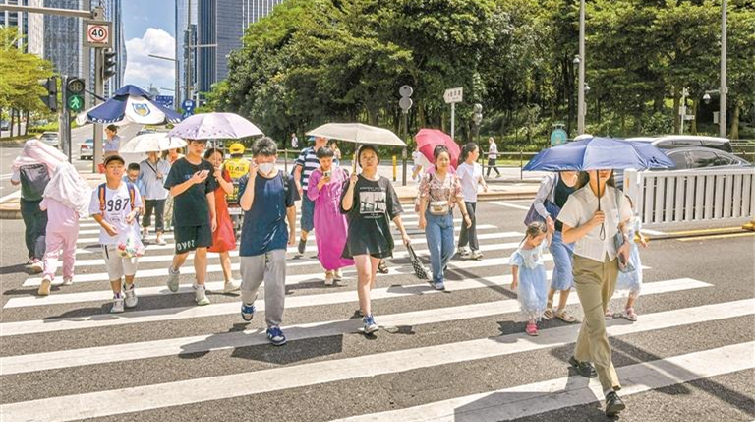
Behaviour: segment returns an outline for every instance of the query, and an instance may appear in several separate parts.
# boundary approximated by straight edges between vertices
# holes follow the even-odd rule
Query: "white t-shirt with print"
[[[101,210],[99,194],[100,191],[99,186],[93,190],[89,208],[90,215],[99,214],[103,215],[103,219],[114,226],[118,233],[116,236],[111,237],[104,228],[100,227],[99,242],[103,245],[117,245],[121,237],[126,235],[130,229],[137,237],[139,234],[138,222],[134,219],[131,224],[126,223],[126,218],[132,210],[129,190],[126,183],[122,182],[117,190],[111,190],[106,185],[105,192],[105,209]],[[138,189],[134,188],[134,206],[140,209],[143,205],[142,198]]]

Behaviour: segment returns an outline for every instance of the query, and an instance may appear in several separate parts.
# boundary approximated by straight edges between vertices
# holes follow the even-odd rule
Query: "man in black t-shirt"
[[[167,286],[173,292],[178,292],[179,286],[180,268],[187,259],[190,252],[195,251],[194,263],[196,275],[196,281],[193,286],[197,304],[202,306],[210,303],[205,294],[205,284],[207,259],[207,248],[212,245],[212,234],[217,225],[214,192],[216,183],[213,177],[208,177],[214,170],[212,164],[202,158],[206,140],[188,140],[187,155],[173,163],[164,186],[174,198],[174,212],[173,219],[176,247],[176,253],[169,271]]]

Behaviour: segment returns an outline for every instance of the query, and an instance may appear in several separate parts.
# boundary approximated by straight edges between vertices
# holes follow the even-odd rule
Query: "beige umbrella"
[[[406,145],[399,137],[389,130],[372,126],[356,123],[327,123],[307,133],[305,135],[323,138],[332,139],[359,144],[367,144],[379,146],[392,146],[405,147]],[[354,169],[356,169],[357,156],[358,148],[354,158]]]

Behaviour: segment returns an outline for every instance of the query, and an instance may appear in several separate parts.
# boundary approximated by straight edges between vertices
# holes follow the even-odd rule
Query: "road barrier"
[[[635,208],[641,216],[643,224],[711,222],[716,220],[745,221],[755,221],[755,167],[742,168],[651,171],[640,171],[631,169],[624,171],[624,180],[625,192],[636,201]]]

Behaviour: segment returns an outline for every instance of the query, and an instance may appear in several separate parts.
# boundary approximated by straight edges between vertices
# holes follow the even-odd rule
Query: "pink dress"
[[[348,178],[347,172],[343,168],[333,166],[331,170],[331,181],[320,189],[317,187],[322,177],[322,173],[319,168],[311,174],[309,180],[309,187],[307,194],[310,200],[315,202],[314,219],[318,249],[318,254],[321,264],[325,270],[335,270],[347,266],[353,265],[354,261],[341,258],[346,242],[348,227],[346,216],[340,213],[339,203],[344,185]]]

